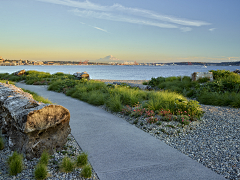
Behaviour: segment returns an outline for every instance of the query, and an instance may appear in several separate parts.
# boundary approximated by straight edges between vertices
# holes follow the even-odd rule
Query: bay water
[[[163,77],[178,76],[190,76],[194,72],[207,72],[210,70],[228,70],[233,71],[240,68],[239,66],[211,66],[205,67],[207,66],[189,65],[180,65],[158,66],[123,66],[101,65],[58,65],[40,66],[26,65],[21,66],[0,66],[0,73],[12,73],[23,69],[28,70],[33,70],[45,72],[48,72],[52,74],[58,72],[62,72],[66,74],[72,74],[76,72],[82,72],[86,71],[90,76],[91,79],[98,79],[121,80],[149,80],[153,77],[157,77],[161,76]]]

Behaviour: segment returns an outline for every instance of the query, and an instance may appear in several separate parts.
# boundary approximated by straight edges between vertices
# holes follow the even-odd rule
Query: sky
[[[61,60],[70,61],[80,61],[89,60],[90,62],[109,61],[124,61],[153,62],[157,63],[166,62],[215,62],[240,61],[240,0],[126,0],[0,0],[0,55],[5,59],[15,59],[49,61]]]

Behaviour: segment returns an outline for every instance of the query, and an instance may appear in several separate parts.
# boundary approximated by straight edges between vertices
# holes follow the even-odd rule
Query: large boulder
[[[40,157],[42,152],[46,150],[52,155],[56,150],[60,150],[64,145],[67,141],[67,138],[71,131],[69,124],[70,118],[70,114],[68,110],[62,106],[58,105],[54,105],[46,104],[38,102],[33,99],[31,94],[24,92],[19,88],[13,85],[8,84],[0,83],[0,129],[5,136],[8,137],[8,142],[11,150],[15,150],[25,155],[27,159],[31,159],[35,157]]]
[[[207,78],[211,81],[213,81],[213,73],[211,72],[194,72],[192,75],[192,81],[196,81],[202,78]]]
[[[235,73],[240,74],[240,70],[238,69],[234,70],[236,71],[232,71]]]
[[[26,72],[25,70],[21,70],[16,72],[15,71],[14,75],[21,76],[27,73]]]
[[[77,72],[73,74],[76,78],[81,79],[85,79],[89,80],[90,78],[89,74],[87,72],[83,72],[79,73],[81,72]]]

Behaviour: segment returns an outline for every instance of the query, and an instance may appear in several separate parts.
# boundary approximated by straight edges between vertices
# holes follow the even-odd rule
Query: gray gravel
[[[55,152],[51,157],[49,162],[48,169],[49,176],[46,180],[82,180],[86,179],[80,176],[81,170],[80,168],[76,168],[73,172],[69,173],[64,173],[59,170],[59,165],[63,158],[66,156],[70,157],[74,161],[78,155],[82,153],[82,150],[77,143],[72,135],[71,134],[68,136],[68,140],[63,149],[59,152]],[[24,159],[24,167],[23,171],[15,176],[10,176],[9,174],[8,167],[6,162],[8,158],[8,157],[12,155],[13,151],[10,150],[8,146],[7,141],[5,141],[5,148],[2,150],[0,150],[0,180],[12,180],[16,179],[27,180],[35,179],[34,176],[34,169],[39,160],[40,159],[36,158],[29,160]],[[99,179],[93,169],[92,171],[92,177],[88,179],[91,180],[99,180]]]
[[[119,113],[114,114],[125,119],[130,123],[159,139],[163,141],[170,146],[175,148],[207,167],[229,179],[240,180],[240,123],[240,109],[202,105],[202,107],[205,113],[200,122],[193,122],[187,126],[181,126],[178,122],[172,121],[169,122],[161,121],[161,124],[149,124],[144,117],[136,118],[125,116]],[[63,173],[58,170],[58,164],[63,159],[65,152],[70,157],[74,158],[83,151],[81,149],[71,134],[66,145],[62,152],[56,152],[50,162],[48,169],[50,176],[48,179],[84,179],[79,176],[81,169],[76,169],[71,173]],[[34,179],[33,174],[34,168],[38,161],[38,159],[34,159],[31,161],[24,160],[25,169],[21,173],[16,176],[9,176],[6,164],[6,158],[13,153],[6,147],[5,149],[0,151],[0,179]],[[93,171],[93,175],[91,179],[98,179],[97,175]]]
[[[239,109],[224,107],[211,106],[207,105],[202,105],[202,109],[206,112],[199,122],[194,121],[190,125],[182,127],[179,123],[174,121],[166,122],[160,120],[161,125],[147,123],[145,117],[135,118],[125,116],[119,113],[114,114],[125,119],[130,123],[134,125],[155,137],[163,141],[167,144],[177,149],[205,166],[222,175],[227,179],[240,180],[240,113]]]

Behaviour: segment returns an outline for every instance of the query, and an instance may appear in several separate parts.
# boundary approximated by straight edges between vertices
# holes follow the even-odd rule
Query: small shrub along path
[[[97,174],[100,180],[120,180],[124,179],[131,180],[172,179],[193,179],[218,180],[225,179],[224,176],[220,175],[177,150],[156,138],[129,123],[125,120],[100,108],[94,106],[67,96],[62,93],[47,91],[47,87],[45,86],[26,85],[22,83],[16,83],[17,86],[37,93],[41,96],[47,98],[53,102],[63,106],[69,110],[71,115],[70,125],[71,129],[71,133],[79,144],[83,151],[88,152],[89,161]]]

